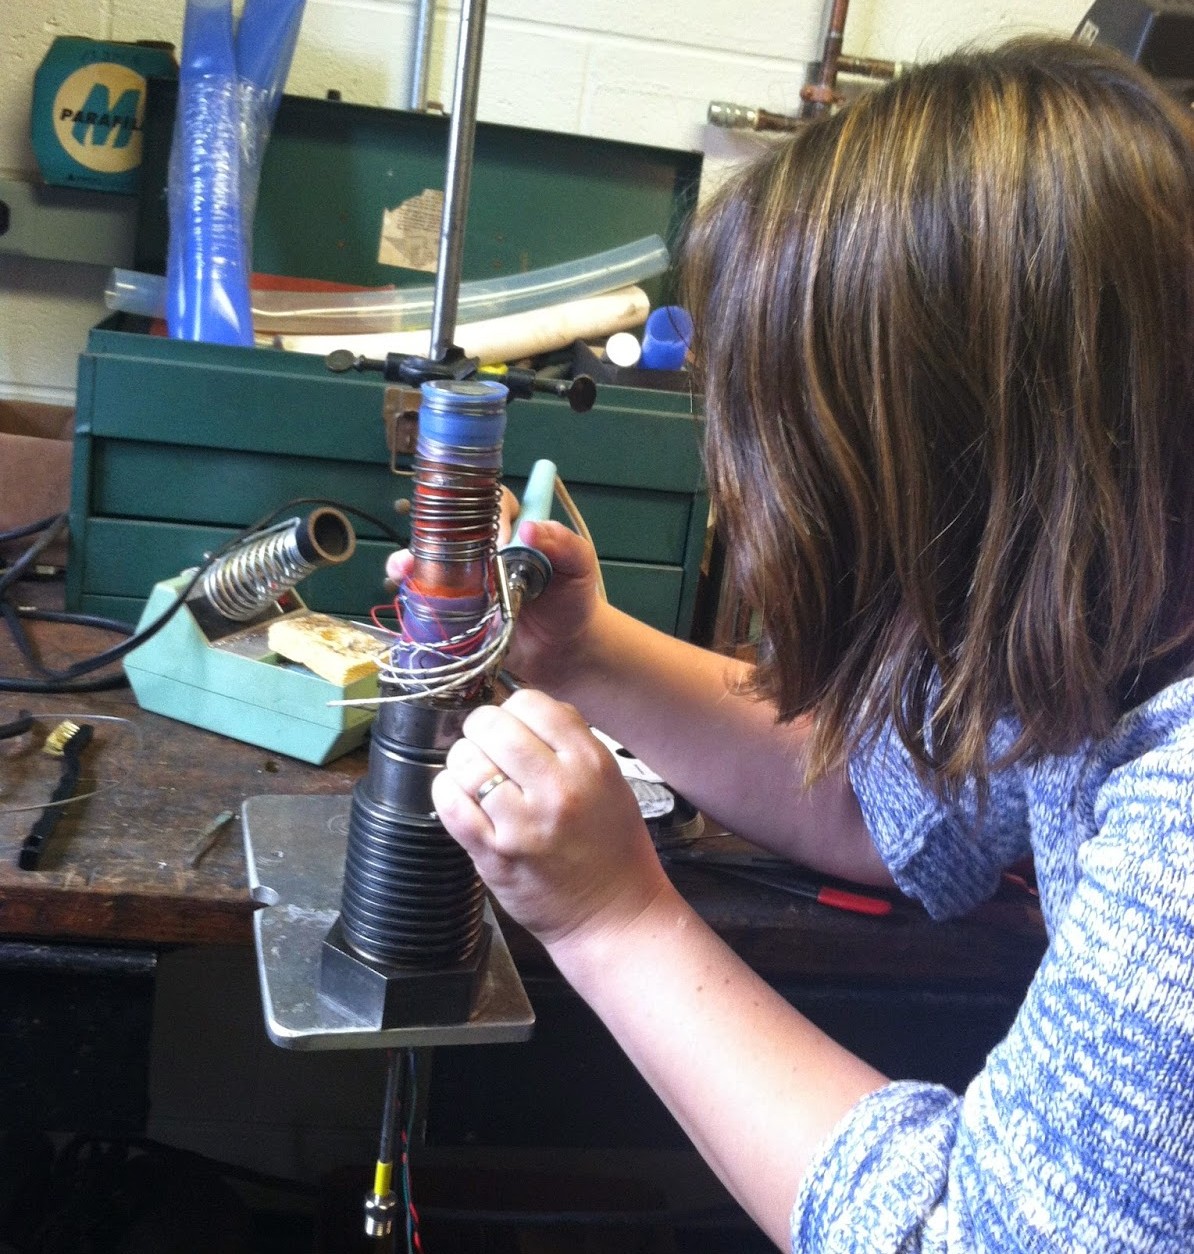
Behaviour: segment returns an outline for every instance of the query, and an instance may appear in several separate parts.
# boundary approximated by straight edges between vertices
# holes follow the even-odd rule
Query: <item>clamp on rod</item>
[[[432,379],[463,379],[475,377],[503,382],[513,398],[528,399],[538,392],[566,400],[573,412],[584,413],[591,409],[596,399],[596,385],[590,376],[582,374],[569,378],[556,378],[527,369],[503,366],[480,366],[477,359],[459,355],[437,360],[409,354],[390,353],[383,359],[374,359],[356,354],[348,349],[336,349],[325,358],[325,366],[334,373],[375,371],[381,373],[388,383],[402,383],[416,387]]]

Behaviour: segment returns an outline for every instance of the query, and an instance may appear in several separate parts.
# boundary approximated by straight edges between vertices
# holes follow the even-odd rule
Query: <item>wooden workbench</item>
[[[366,766],[365,749],[318,768],[139,710],[129,689],[96,694],[54,697],[0,693],[0,723],[27,707],[38,717],[37,735],[0,744],[0,969],[9,1005],[30,1004],[26,1020],[49,1025],[34,1042],[8,1042],[12,1074],[34,1076],[17,1095],[39,1119],[50,1120],[59,1106],[91,1119],[93,1127],[137,1128],[146,1096],[127,1075],[113,1087],[114,1065],[147,1067],[150,994],[116,970],[109,985],[97,984],[88,967],[73,976],[77,1007],[43,975],[47,963],[135,962],[177,945],[250,945],[253,905],[247,884],[238,811],[245,797],[261,794],[347,794]],[[856,916],[682,864],[671,869],[681,891],[738,953],[814,1021],[888,1074],[923,1078],[962,1087],[1009,1025],[1045,946],[1039,911],[1028,896],[1010,892],[965,919],[939,926],[907,902],[882,919]],[[554,970],[537,942],[506,918],[501,927],[536,1008],[538,1023],[531,1043],[477,1050],[445,1050],[436,1062],[437,1117],[444,1142],[555,1144],[621,1143],[631,1123],[643,1145],[679,1138],[670,1120]],[[94,723],[97,738],[83,760],[96,795],[67,809],[36,872],[17,869],[18,849],[38,810],[12,811],[50,797],[59,764],[39,750],[49,728],[67,717]],[[34,624],[29,628],[51,666],[92,654],[111,639],[76,627]],[[197,865],[191,865],[203,829],[224,810],[236,816]],[[0,676],[18,674],[18,660],[7,634],[0,631]],[[131,1092],[119,1110],[91,1108],[94,1093]],[[78,1075],[69,1093],[39,1077]],[[121,1006],[114,1025],[101,1017],[108,1006]],[[47,1113],[47,1094],[59,1095]]]
[[[244,797],[265,793],[346,794],[365,768],[366,750],[360,749],[324,767],[315,767],[140,710],[128,688],[73,697],[0,694],[0,722],[27,707],[38,717],[38,735],[0,746],[0,934],[166,945],[181,943],[249,943],[251,911],[242,852],[239,810]],[[673,870],[677,882],[706,918],[759,970],[778,977],[881,980],[929,980],[986,987],[1024,988],[1044,946],[1039,913],[1028,899],[1011,895],[961,922],[935,926],[910,905],[883,919],[858,918],[684,865]],[[84,762],[97,794],[66,809],[37,871],[17,870],[17,851],[37,811],[3,812],[8,806],[35,805],[50,795],[59,765],[39,750],[46,733],[60,718],[88,719],[97,730]],[[49,665],[59,665],[92,653],[112,640],[92,630],[47,624],[29,625]],[[189,865],[204,828],[226,809],[237,815],[197,866]],[[514,927],[511,942],[519,961],[541,967],[537,947]],[[18,674],[19,661],[6,634],[0,639],[0,675]]]
[[[321,769],[139,710],[128,687],[109,692],[63,696],[0,694],[0,723],[26,708],[37,716],[36,734],[0,746],[0,934],[166,945],[177,943],[250,943],[252,906],[246,882],[239,814],[244,797],[260,793],[344,793],[365,767],[362,751]],[[50,796],[60,764],[39,750],[47,732],[62,718],[93,722],[95,737],[85,754],[80,794],[95,790],[94,796],[67,807],[35,872],[17,869],[17,853],[38,811],[11,812],[10,806],[34,805]],[[51,667],[89,655],[118,639],[97,631],[35,622],[28,627]],[[194,866],[190,865],[204,829],[224,810],[235,813],[212,847]],[[0,674],[17,674],[20,664],[5,632],[0,640]]]

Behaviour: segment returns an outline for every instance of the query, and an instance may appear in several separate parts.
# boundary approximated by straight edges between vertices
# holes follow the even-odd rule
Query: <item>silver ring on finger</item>
[[[479,804],[493,791],[501,785],[510,779],[507,775],[499,771],[488,778],[476,789],[475,800]]]

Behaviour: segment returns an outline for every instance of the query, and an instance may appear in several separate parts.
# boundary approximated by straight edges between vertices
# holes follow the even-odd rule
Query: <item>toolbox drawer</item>
[[[235,534],[234,529],[121,519],[91,518],[78,556],[93,578],[80,602],[83,610],[132,622],[138,619],[146,599],[146,574],[151,575],[151,585],[197,563],[204,553],[214,550]],[[388,597],[382,583],[384,562],[393,545],[385,541],[360,540],[355,557],[347,564],[318,571],[301,585],[302,598],[309,606],[351,618],[364,618]],[[676,613],[682,602],[684,572],[680,566],[602,560],[601,567],[610,600],[651,625],[674,635],[677,628]]]

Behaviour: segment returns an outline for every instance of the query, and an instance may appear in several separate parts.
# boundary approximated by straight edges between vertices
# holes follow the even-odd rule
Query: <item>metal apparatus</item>
[[[484,890],[469,858],[439,824],[431,798],[431,784],[468,711],[491,698],[493,681],[511,633],[513,615],[505,573],[496,552],[500,465],[507,392],[500,383],[480,380],[436,380],[423,384],[411,519],[412,572],[399,590],[400,629],[381,680],[380,710],[371,743],[369,771],[355,789],[348,825],[345,873],[340,916],[324,944],[320,992],[343,1006],[379,1017],[382,1028],[467,1020],[491,931],[484,922]]]
[[[423,384],[411,519],[412,570],[395,599],[400,621],[376,696],[357,703],[377,708],[367,772],[348,798],[251,798],[244,809],[251,886],[267,907],[255,917],[269,1031],[277,1043],[307,1048],[424,1044],[521,1039],[534,1020],[470,859],[445,831],[434,812],[430,786],[469,711],[490,699],[521,603],[541,591],[551,574],[546,557],[522,545],[497,552],[501,459],[507,389],[497,381],[436,379]],[[556,467],[541,461],[529,478],[523,516],[542,519],[550,510]]]
[[[446,832],[435,813],[430,787],[469,711],[490,698],[520,605],[543,589],[551,575],[548,559],[523,545],[497,552],[501,458],[507,388],[494,380],[436,378],[422,384],[411,518],[412,569],[395,598],[400,621],[382,678],[368,768],[348,803],[347,798],[261,797],[246,800],[243,812],[251,891],[264,907],[254,919],[266,1021],[275,1043],[303,1048],[387,1047],[390,1051],[375,1186],[365,1199],[365,1232],[376,1240],[390,1237],[399,1210],[393,1185],[396,1110],[413,1110],[413,1072],[404,1097],[399,1095],[407,1046],[521,1040],[529,1034],[534,1016],[471,860]],[[556,476],[554,464],[541,461],[531,475],[522,510],[527,517],[547,517]],[[344,873],[336,911],[334,874],[342,850]]]
[[[390,1053],[376,1177],[365,1204],[365,1234],[376,1239],[390,1236],[398,1209],[392,1181],[397,1107],[413,1112],[413,1046],[520,1041],[529,1036],[535,1017],[474,867],[435,815],[430,786],[470,710],[489,699],[522,601],[540,592],[552,573],[545,557],[521,546],[497,553],[502,445],[508,396],[540,390],[536,378],[486,378],[453,345],[485,8],[484,0],[465,0],[462,13],[429,358],[391,356],[382,364],[334,354],[329,369],[381,369],[388,380],[419,388],[410,546],[414,564],[395,601],[399,624],[376,697],[363,704],[377,709],[367,772],[349,797],[254,797],[244,802],[243,817],[250,890],[263,907],[253,917],[267,1031],[279,1045],[305,1049],[386,1048]],[[522,517],[547,517],[555,484],[555,466],[542,462],[531,475]],[[564,393],[576,409],[592,405],[592,382],[587,380]],[[411,1059],[411,1079],[402,1098],[403,1055]]]

